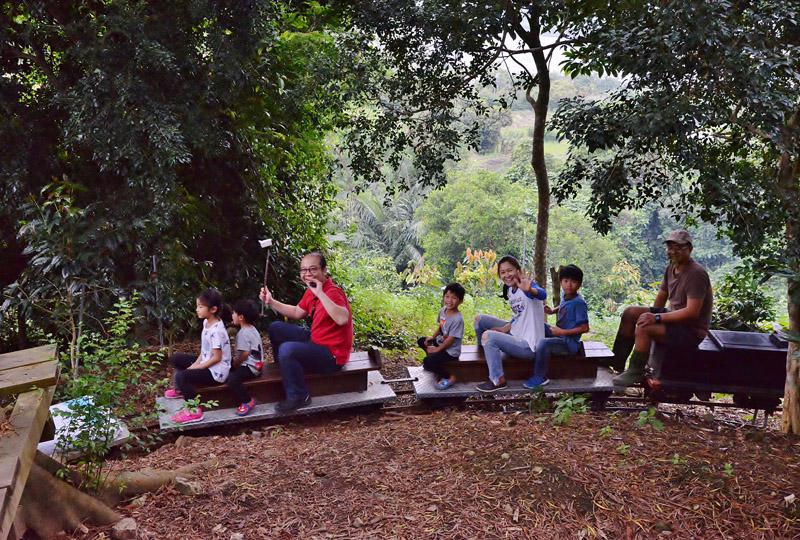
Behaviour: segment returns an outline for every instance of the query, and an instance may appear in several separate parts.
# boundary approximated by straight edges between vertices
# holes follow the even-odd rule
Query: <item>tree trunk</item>
[[[788,151],[784,151],[781,156],[778,175],[779,188],[782,193],[787,214],[786,233],[787,258],[790,262],[791,275],[787,281],[789,329],[795,339],[800,335],[800,209],[797,202],[800,198],[800,156],[791,156]],[[781,431],[788,434],[800,434],[800,342],[790,341],[787,353],[787,371],[782,409]],[[786,148],[792,148],[797,142],[793,135],[800,124],[800,108],[789,119],[781,135]]]
[[[549,68],[543,51],[539,49],[531,53],[537,70],[537,93],[535,101],[530,95],[531,87],[526,90],[526,99],[532,107],[534,112],[534,124],[532,136],[532,143],[531,164],[534,171],[537,184],[538,205],[534,252],[534,274],[536,281],[541,287],[546,288],[547,284],[547,269],[546,262],[549,225],[550,195],[550,189],[544,154],[544,140],[551,85],[549,74]],[[541,48],[541,43],[538,26],[533,26],[525,41],[533,49]]]
[[[796,341],[790,341],[787,353],[786,376],[784,395],[782,407],[781,432],[789,434],[800,434],[800,344]],[[789,329],[795,339],[800,333],[800,257],[797,252],[797,244],[800,240],[800,217],[790,215],[786,227],[786,238],[789,251],[789,259],[794,263],[792,268],[794,276],[788,278],[787,294],[788,300]],[[795,202],[800,196],[800,191],[795,187],[794,192]],[[794,183],[798,183],[796,177]]]
[[[72,486],[56,478],[38,464],[38,459],[33,464],[20,503],[22,519],[28,529],[32,530],[43,539],[53,538],[62,531],[71,532],[80,527],[84,522],[94,525],[109,525],[121,519],[120,515],[101,501],[76,489]]]
[[[785,384],[784,400],[782,406],[781,432],[800,435],[800,344],[790,340],[787,356],[787,374]],[[788,288],[788,306],[790,330],[795,336],[800,332],[800,303],[797,298],[800,294],[800,283],[796,280],[790,280]],[[795,268],[795,272],[800,272],[800,268]]]

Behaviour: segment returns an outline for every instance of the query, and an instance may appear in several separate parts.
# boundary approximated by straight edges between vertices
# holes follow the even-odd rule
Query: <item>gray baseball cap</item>
[[[675,230],[670,232],[666,239],[665,238],[664,243],[669,242],[674,242],[678,244],[685,245],[687,244],[691,246],[693,245],[692,238],[688,231],[684,230]]]

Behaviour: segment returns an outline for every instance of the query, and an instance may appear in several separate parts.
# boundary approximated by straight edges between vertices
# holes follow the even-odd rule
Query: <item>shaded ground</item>
[[[663,431],[637,426],[637,413],[576,414],[568,426],[553,427],[550,414],[528,414],[525,403],[418,414],[391,411],[369,416],[318,416],[286,425],[247,425],[226,431],[224,435],[186,436],[147,455],[110,463],[113,469],[171,468],[217,456],[222,465],[200,481],[203,494],[191,498],[168,486],[120,509],[138,522],[148,538],[226,539],[240,532],[244,539],[335,538],[416,538],[425,539],[528,538],[800,538],[800,501],[787,503],[785,497],[800,496],[800,440],[740,425],[745,411],[718,409],[710,415],[706,407],[661,406],[669,412]],[[387,356],[383,373],[386,378],[406,377],[404,366],[416,361],[412,352]],[[74,538],[109,538],[108,529],[93,529]],[[400,403],[413,402],[413,396],[399,396]]]
[[[227,538],[238,532],[249,538],[591,538],[651,538],[659,534],[676,538],[790,538],[800,536],[800,509],[796,503],[787,506],[783,497],[800,493],[800,441],[768,433],[706,427],[668,421],[662,432],[637,427],[633,415],[576,415],[569,426],[553,427],[548,415],[510,414],[482,411],[445,411],[424,415],[389,414],[325,422],[321,419],[230,436],[186,437],[177,444],[167,444],[150,455],[116,464],[132,469],[147,467],[170,468],[216,455],[222,465],[201,483],[204,495],[188,498],[169,486],[147,497],[140,506],[122,508],[153,538]]]

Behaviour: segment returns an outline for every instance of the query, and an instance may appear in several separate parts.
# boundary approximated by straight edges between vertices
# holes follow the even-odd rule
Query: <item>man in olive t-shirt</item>
[[[628,356],[633,350],[627,370],[613,379],[614,385],[629,386],[643,381],[645,367],[647,363],[652,342],[667,343],[674,348],[695,348],[707,335],[712,311],[713,295],[709,277],[705,269],[690,257],[693,248],[691,236],[684,230],[678,230],[670,233],[665,241],[667,252],[670,262],[652,307],[632,306],[624,310],[613,348],[614,358],[613,367],[619,371],[624,367]],[[669,308],[664,307],[669,301]]]

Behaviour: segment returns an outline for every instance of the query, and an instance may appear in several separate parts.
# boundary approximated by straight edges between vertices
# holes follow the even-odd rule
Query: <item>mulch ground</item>
[[[184,436],[145,455],[111,462],[111,467],[132,470],[155,468],[170,469],[215,457],[220,465],[197,479],[202,494],[188,497],[169,485],[120,509],[122,513],[135,519],[147,538],[224,539],[291,539],[375,538],[422,539],[564,538],[800,538],[800,439],[719,419],[720,414],[741,419],[742,411],[718,410],[712,415],[669,408],[662,432],[636,423],[637,414],[607,412],[575,415],[567,426],[553,426],[550,414],[529,414],[523,406],[472,408],[417,414],[389,411],[382,414],[317,416],[285,425],[245,425],[220,435]],[[413,353],[386,358],[385,378],[406,377],[403,366],[415,362]],[[109,538],[109,529],[94,529],[75,538]]]
[[[120,512],[137,520],[145,538],[228,539],[351,538],[478,539],[489,538],[800,538],[800,439],[742,425],[745,410],[661,405],[664,430],[638,426],[636,412],[576,414],[566,426],[553,426],[551,414],[530,414],[524,403],[431,412],[391,411],[366,416],[335,414],[301,419],[286,425],[247,424],[203,436],[186,435],[168,442],[149,454],[110,461],[110,467],[134,470],[149,468],[170,469],[215,457],[219,464],[197,479],[202,494],[185,496],[170,485],[122,507]],[[404,366],[414,364],[416,356],[411,352],[387,357],[382,372],[385,378],[407,377]],[[73,538],[108,538],[111,530],[96,527]],[[413,402],[413,396],[398,396],[399,403]]]
[[[424,415],[391,414],[275,427],[231,436],[185,437],[144,457],[123,462],[126,469],[171,468],[216,456],[221,465],[199,479],[203,494],[193,497],[181,495],[171,485],[122,510],[135,519],[151,538],[230,538],[233,533],[242,533],[244,538],[419,538],[442,539],[510,538],[650,538],[661,535],[677,538],[791,538],[800,535],[800,513],[796,503],[787,504],[785,497],[800,493],[799,441],[774,434],[706,428],[668,421],[662,432],[637,427],[631,415],[577,415],[567,426],[555,427],[545,420],[550,415],[508,414],[480,411],[445,411]]]

